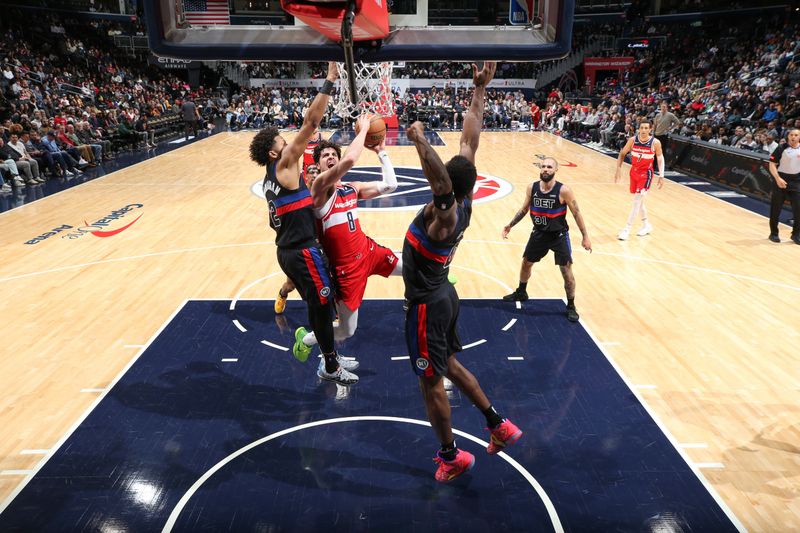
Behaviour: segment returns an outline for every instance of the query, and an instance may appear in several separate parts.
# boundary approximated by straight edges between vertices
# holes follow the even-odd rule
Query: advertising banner
[[[769,199],[773,181],[768,169],[768,155],[764,153],[747,152],[674,135],[669,137],[666,148],[668,164],[674,169],[714,181],[744,193],[764,199]]]

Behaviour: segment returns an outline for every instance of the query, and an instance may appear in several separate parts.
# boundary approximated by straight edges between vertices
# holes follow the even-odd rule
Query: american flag
[[[184,13],[186,21],[192,25],[230,25],[230,20],[228,2],[227,0],[183,0]]]

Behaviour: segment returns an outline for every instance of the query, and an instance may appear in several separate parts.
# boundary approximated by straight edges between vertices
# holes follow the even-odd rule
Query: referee
[[[779,244],[780,240],[778,229],[779,220],[782,207],[788,197],[791,203],[794,219],[791,238],[795,244],[800,244],[800,129],[791,129],[788,134],[788,142],[779,146],[770,156],[769,165],[769,170],[775,181],[772,188],[771,199],[770,218],[769,222],[770,228],[769,240]]]

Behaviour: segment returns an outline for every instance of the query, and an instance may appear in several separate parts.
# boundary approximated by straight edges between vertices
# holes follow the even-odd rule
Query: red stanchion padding
[[[395,114],[396,115],[392,115],[383,117],[385,123],[387,127],[387,128],[391,128],[395,129],[399,128],[399,123],[397,115]]]
[[[341,26],[345,13],[346,3],[293,3],[289,0],[281,0],[282,7],[285,11],[321,33],[332,40],[338,42],[342,42]],[[356,0],[355,18],[353,28],[353,41],[381,40],[389,35],[389,19],[386,1],[366,0]]]

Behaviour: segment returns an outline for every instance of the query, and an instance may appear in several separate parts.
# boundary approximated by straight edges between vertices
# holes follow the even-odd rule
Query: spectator
[[[12,133],[8,143],[8,147],[19,155],[20,158],[17,162],[18,169],[20,166],[19,162],[27,163],[30,169],[30,173],[34,182],[39,183],[43,183],[46,181],[40,173],[38,161],[29,154],[24,144],[16,133]]]

